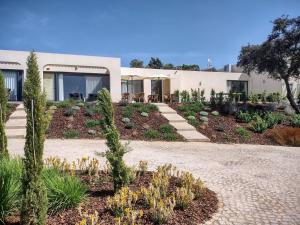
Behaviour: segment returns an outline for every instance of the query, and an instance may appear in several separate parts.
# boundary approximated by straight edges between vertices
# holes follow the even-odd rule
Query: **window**
[[[244,94],[248,95],[248,82],[246,81],[227,81],[228,92],[232,91],[236,93],[246,93]]]
[[[56,99],[61,101],[62,100],[68,99],[70,98],[70,94],[75,94],[73,93],[79,94],[82,99],[87,99],[92,95],[96,94],[97,92],[103,88],[108,88],[106,89],[110,90],[110,82],[109,75],[103,74],[88,74],[66,73],[56,73],[55,75],[56,79],[55,83],[56,89]]]
[[[246,100],[246,98],[248,95],[248,81],[229,81],[231,80],[227,81],[228,92],[232,91],[236,93],[242,93],[241,98],[240,96],[240,100]]]
[[[132,94],[142,93],[144,92],[143,81],[144,80],[122,80],[121,83],[121,88],[122,94],[125,93],[134,93]]]

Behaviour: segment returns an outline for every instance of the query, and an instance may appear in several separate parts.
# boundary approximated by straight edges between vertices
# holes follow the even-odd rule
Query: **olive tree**
[[[240,66],[245,70],[243,71],[249,73],[252,71],[260,73],[267,73],[272,78],[278,80],[283,80],[286,87],[287,97],[292,107],[296,113],[300,113],[300,111],[296,103],[289,83],[292,78],[296,79],[300,79],[300,17],[292,18],[288,18],[287,16],[283,16],[273,21],[273,28],[271,33],[263,44],[242,46],[238,61],[238,66]]]

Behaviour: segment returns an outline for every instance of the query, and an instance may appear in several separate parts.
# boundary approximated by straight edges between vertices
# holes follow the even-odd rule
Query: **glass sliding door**
[[[56,95],[60,101],[68,99],[72,96],[79,96],[83,100],[87,100],[90,98],[95,98],[97,92],[103,88],[110,90],[110,84],[109,75],[101,74],[87,74],[67,73],[56,73],[56,80],[55,84],[57,92]]]
[[[248,96],[248,81],[227,81],[228,91],[233,91],[235,93],[241,93],[243,94],[241,100],[245,100],[243,99],[247,97],[245,96]]]
[[[131,93],[135,94],[142,93],[144,92],[143,81],[144,80],[122,80],[121,83],[121,87],[122,93]]]
[[[158,95],[159,97],[159,101],[162,101],[162,80],[151,80],[151,95]]]
[[[4,76],[5,84],[6,89],[7,87],[9,94],[9,98],[8,96],[9,101],[17,101],[18,99],[19,94],[18,81],[18,77],[19,71],[7,70],[2,71],[2,72]]]

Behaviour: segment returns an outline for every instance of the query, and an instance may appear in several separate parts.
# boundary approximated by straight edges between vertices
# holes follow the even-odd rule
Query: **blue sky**
[[[122,57],[122,66],[127,66],[132,58],[138,58],[147,63],[151,56],[158,57],[165,63],[182,64],[198,64],[202,68],[207,67],[207,57],[211,58],[214,66],[219,68],[228,63],[235,63],[241,46],[250,43],[261,43],[270,32],[272,27],[270,21],[286,13],[292,17],[300,16],[300,0],[294,0],[150,0],[63,0],[0,0],[0,49],[19,50],[37,50],[35,51]]]

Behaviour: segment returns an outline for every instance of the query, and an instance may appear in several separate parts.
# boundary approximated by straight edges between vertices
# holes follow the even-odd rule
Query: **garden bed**
[[[167,140],[174,141],[183,139],[179,134],[178,135],[173,127],[167,135],[161,131],[161,125],[167,125],[168,123],[167,119],[160,114],[157,109],[147,109],[147,116],[142,116],[140,107],[146,107],[150,104],[141,104],[122,106],[118,104],[114,104],[115,118],[115,122],[122,139],[133,140]],[[59,107],[54,110],[47,134],[47,138],[68,138],[97,139],[102,138],[101,129],[99,123],[101,118],[100,113],[96,108],[94,112],[87,116],[87,106],[81,106],[75,111],[74,115],[68,116],[65,115],[70,106],[65,107]],[[123,121],[126,116],[130,120],[130,124]]]
[[[89,220],[93,217],[96,224],[114,225],[119,217],[123,221],[119,224],[129,224],[133,223],[139,225],[155,224],[153,215],[152,206],[146,204],[147,200],[151,200],[157,198],[157,201],[164,199],[174,199],[174,204],[166,217],[166,221],[160,224],[195,225],[209,220],[218,208],[218,200],[215,193],[207,188],[200,180],[195,178],[188,172],[179,171],[170,164],[159,167],[156,171],[152,172],[146,170],[148,165],[146,161],[141,161],[137,169],[132,169],[131,182],[128,187],[121,189],[122,195],[122,201],[114,200],[118,210],[122,209],[123,211],[116,211],[116,208],[112,207],[109,200],[114,199],[118,193],[114,195],[113,186],[113,180],[110,174],[109,166],[104,170],[97,170],[99,163],[96,159],[83,158],[69,164],[57,158],[48,158],[45,162],[48,172],[43,175],[50,178],[45,179],[47,188],[49,183],[52,179],[51,174],[58,177],[51,186],[54,191],[49,199],[49,206],[53,207],[48,209],[47,225],[59,225],[92,224]],[[187,190],[191,190],[193,194],[188,194],[188,196],[193,196],[183,207],[179,204],[177,191],[182,189]],[[20,225],[20,215],[17,211],[5,217],[5,224],[10,225]],[[150,185],[156,190],[166,190],[166,196],[162,197],[163,191],[159,194],[160,197],[154,197],[146,198],[144,193],[151,193]],[[126,213],[128,208],[133,212],[139,213],[134,220],[129,223],[132,217],[125,217],[124,213],[116,216],[116,212],[121,212]],[[66,184],[60,179],[66,179],[65,182],[70,181],[71,178],[76,185]],[[85,198],[83,195],[82,190],[78,192],[77,186],[81,186],[85,191]],[[71,169],[73,164],[82,168],[76,171]],[[77,200],[76,194],[81,194],[81,199]],[[183,199],[187,199],[187,196],[183,195]],[[167,184],[160,181],[167,181]],[[87,223],[80,223],[86,220]]]
[[[203,134],[209,138],[211,142],[220,143],[230,143],[249,144],[272,145],[282,145],[283,142],[279,142],[274,134],[281,130],[293,130],[292,133],[297,133],[298,137],[300,134],[300,128],[294,128],[290,126],[290,122],[287,120],[285,120],[280,124],[275,125],[272,129],[267,129],[261,133],[254,132],[251,128],[251,122],[247,123],[240,121],[238,121],[236,117],[232,115],[221,115],[215,116],[211,114],[212,113],[208,111],[207,119],[208,117],[208,123],[201,123],[200,120],[201,114],[200,116],[199,112],[195,113],[196,120],[200,122],[197,124],[193,124],[199,132]],[[176,112],[187,119],[186,112],[178,109],[178,106],[184,105],[179,103],[177,104],[171,104],[170,106],[177,111]],[[285,144],[289,146],[289,143]]]

